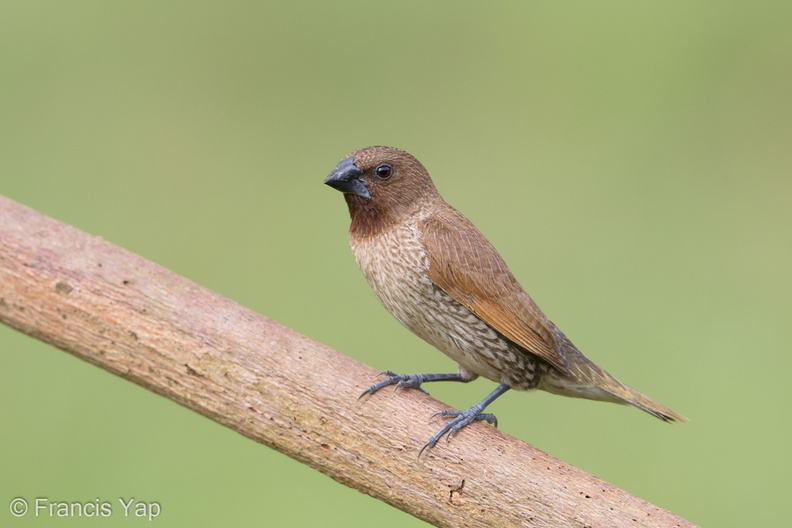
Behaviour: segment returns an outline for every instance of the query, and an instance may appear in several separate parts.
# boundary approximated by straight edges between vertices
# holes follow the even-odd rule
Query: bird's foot
[[[386,378],[363,391],[358,398],[359,399],[366,395],[375,393],[382,388],[391,385],[395,385],[395,389],[404,388],[412,388],[417,389],[427,394],[430,394],[421,388],[421,385],[426,382],[439,381],[449,381],[468,382],[471,378],[466,378],[458,373],[426,373],[406,374],[400,375],[389,370],[378,373],[387,376]]]
[[[498,422],[495,414],[482,412],[482,406],[479,404],[463,411],[453,410],[442,410],[432,415],[432,418],[436,416],[451,417],[453,418],[444,424],[437,433],[432,436],[424,445],[419,452],[419,458],[425,450],[433,447],[443,436],[447,434],[447,441],[464,427],[475,421],[483,421],[491,424],[496,427]]]
[[[359,395],[359,399],[366,395],[372,394],[385,387],[391,385],[395,385],[394,390],[401,388],[412,388],[417,389],[427,394],[429,394],[421,388],[421,384],[426,381],[430,381],[430,374],[409,374],[399,375],[389,369],[377,374],[387,376],[387,377],[381,381],[369,387]]]

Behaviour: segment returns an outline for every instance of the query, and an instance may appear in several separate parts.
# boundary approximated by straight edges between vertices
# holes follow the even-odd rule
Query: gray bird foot
[[[385,387],[391,385],[395,385],[395,390],[401,388],[412,388],[417,389],[429,395],[429,393],[420,387],[424,382],[439,381],[456,381],[467,382],[458,373],[438,374],[423,374],[421,373],[400,375],[390,370],[386,370],[377,374],[387,376],[385,379],[371,386],[361,393],[358,398],[359,399],[366,395],[372,394]]]
[[[401,388],[414,388],[425,392],[427,392],[420,388],[421,384],[425,381],[420,374],[415,374],[399,375],[389,369],[378,374],[387,376],[385,379],[369,387],[360,394],[358,398],[359,399],[368,394],[373,394],[386,386],[395,385],[394,390]]]
[[[496,427],[498,422],[495,414],[481,412],[481,405],[476,405],[464,411],[452,410],[442,410],[432,415],[432,418],[436,416],[454,417],[444,424],[437,433],[432,436],[424,445],[419,452],[419,458],[425,450],[433,447],[443,436],[447,434],[447,441],[464,427],[475,421],[483,421],[491,424]]]

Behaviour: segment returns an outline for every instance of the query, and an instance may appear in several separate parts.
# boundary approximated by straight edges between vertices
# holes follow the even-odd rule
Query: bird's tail
[[[551,369],[542,377],[539,387],[550,392],[563,395],[632,405],[666,422],[687,422],[689,419],[619,381],[613,376],[586,358],[560,331],[556,329],[556,338],[563,349],[567,362],[568,372],[564,373]]]
[[[608,383],[606,387],[601,387],[607,392],[614,396],[623,403],[632,405],[666,422],[685,422],[690,421],[686,417],[661,404],[645,395],[609,376],[615,383]]]
[[[561,375],[551,370],[542,379],[539,388],[561,395],[632,405],[666,422],[688,422],[687,418],[619,381],[614,377],[582,356],[579,352],[571,356],[576,360],[570,363],[570,375]]]

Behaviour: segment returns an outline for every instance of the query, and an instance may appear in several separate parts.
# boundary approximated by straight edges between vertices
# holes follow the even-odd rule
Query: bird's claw
[[[441,427],[439,431],[432,436],[423,446],[419,452],[419,457],[428,449],[434,447],[439,440],[445,435],[447,441],[464,427],[475,421],[484,421],[496,427],[498,422],[496,416],[491,413],[483,413],[476,409],[471,408],[463,411],[453,410],[442,410],[433,414],[431,418],[436,416],[453,417]]]
[[[435,413],[430,417],[430,419],[436,416],[451,416],[459,418],[460,417],[467,416],[468,413],[474,417],[454,430],[455,432],[473,421],[483,421],[488,423],[497,428],[498,424],[497,417],[492,413],[487,413],[472,411],[470,409],[465,411],[449,410],[442,410]],[[456,421],[452,420],[449,423]]]
[[[386,370],[378,373],[378,376],[386,375],[386,378],[369,387],[360,394],[358,398],[359,399],[366,395],[373,394],[383,388],[390,385],[395,385],[394,391],[400,388],[412,388],[417,389],[426,394],[429,393],[421,388],[421,384],[425,381],[424,376],[420,374],[408,374],[400,375],[390,370]]]

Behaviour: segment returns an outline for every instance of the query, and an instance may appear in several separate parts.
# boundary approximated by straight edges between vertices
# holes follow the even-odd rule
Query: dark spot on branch
[[[63,281],[59,281],[55,284],[54,288],[56,292],[64,294],[68,294],[73,291],[73,287],[71,286],[67,283]]]
[[[460,485],[454,488],[449,485],[450,490],[449,493],[449,502],[453,504],[453,497],[454,493],[461,493],[465,485],[465,479],[462,479]]]
[[[204,377],[204,376],[187,364],[184,364],[187,370],[187,374],[192,376],[199,377]]]

